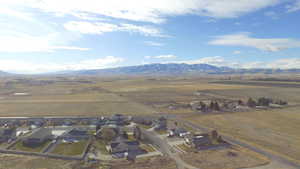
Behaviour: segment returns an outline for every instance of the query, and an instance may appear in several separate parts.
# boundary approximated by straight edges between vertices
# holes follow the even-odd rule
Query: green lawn
[[[56,154],[62,155],[73,156],[81,155],[83,153],[84,149],[87,144],[88,141],[79,141],[81,142],[73,143],[64,143],[58,144],[55,148],[51,153]]]
[[[26,151],[29,152],[41,152],[45,147],[49,145],[51,141],[48,141],[37,147],[33,147],[32,149],[32,147],[28,147],[23,145],[22,141],[18,141],[13,147],[12,150]]]

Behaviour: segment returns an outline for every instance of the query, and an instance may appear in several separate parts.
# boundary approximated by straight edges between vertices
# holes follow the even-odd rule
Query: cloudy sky
[[[300,68],[300,0],[108,0],[0,0],[0,70],[11,72],[26,73],[37,73],[68,70],[93,69],[154,63],[207,63],[211,65],[250,68]]]

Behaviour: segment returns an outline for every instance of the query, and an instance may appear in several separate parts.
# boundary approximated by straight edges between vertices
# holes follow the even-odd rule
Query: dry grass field
[[[262,96],[286,100],[290,103],[290,107],[280,109],[258,110],[253,110],[249,112],[242,112],[221,114],[201,115],[192,115],[186,118],[194,123],[213,129],[215,129],[225,134],[247,142],[257,147],[265,149],[281,155],[291,160],[300,162],[300,92],[299,88],[285,87],[262,87],[258,86],[255,88],[219,90],[210,90],[211,93],[231,98],[233,97],[242,99],[249,97],[257,98]]]
[[[113,93],[102,88],[102,82],[96,79],[89,83],[82,83],[76,82],[71,83],[68,81],[58,81],[56,78],[51,84],[30,85],[26,82],[16,82],[12,83],[13,80],[8,81],[2,81],[0,95],[0,116],[59,116],[57,115],[66,116],[70,115],[89,116],[105,115],[114,113],[133,114],[150,114],[156,111],[138,103],[132,102],[126,98]],[[28,95],[16,95],[16,93],[25,93]]]
[[[12,169],[10,168],[17,169],[72,169],[70,161],[58,160],[42,158],[27,156],[7,155],[1,155],[0,153],[0,169]]]
[[[186,118],[196,124],[208,127],[219,131],[223,134],[229,135],[237,139],[240,139],[260,148],[264,148],[281,154],[293,159],[300,161],[300,132],[299,134],[300,126],[300,118],[299,107],[290,108],[274,110],[269,111],[269,110],[249,112],[235,113],[226,114],[210,115],[206,115],[200,116],[194,115]]]
[[[229,169],[248,168],[260,166],[269,163],[269,160],[262,156],[251,151],[251,152],[245,149],[236,147],[234,148],[226,149],[202,151],[197,153],[192,153],[182,154],[181,157],[188,163],[196,167],[198,167],[202,169]]]
[[[112,169],[150,169],[176,169],[176,163],[172,160],[168,158],[164,157],[155,157],[151,158],[145,158],[136,160],[136,162],[134,163],[126,161],[117,162],[112,165],[111,168]]]

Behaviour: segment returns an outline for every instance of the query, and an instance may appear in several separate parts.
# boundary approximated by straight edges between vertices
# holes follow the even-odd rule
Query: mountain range
[[[236,69],[228,67],[219,67],[207,64],[177,64],[171,63],[173,64],[150,64],[134,66],[121,67],[115,68],[103,69],[87,70],[71,71],[63,72],[63,74],[84,75],[141,75],[186,75],[209,74],[237,74],[254,73],[252,74],[259,73],[269,74],[282,73],[300,73],[300,69],[262,69],[258,68],[254,69]]]
[[[171,64],[150,64],[134,66],[121,67],[104,69],[77,70],[75,71],[63,71],[51,73],[51,75],[97,75],[101,76],[120,75],[186,75],[209,74],[243,74],[248,73],[252,74],[259,73],[269,74],[284,73],[300,73],[300,69],[263,69],[259,68],[251,69],[238,69],[227,67],[219,67],[207,64],[177,64],[173,63]],[[13,74],[0,71],[0,76],[11,75]]]

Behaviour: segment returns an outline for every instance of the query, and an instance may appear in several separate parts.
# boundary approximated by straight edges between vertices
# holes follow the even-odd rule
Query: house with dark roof
[[[178,127],[180,128],[171,129],[168,134],[169,137],[175,137],[173,136],[180,137],[184,137],[190,134],[190,132],[183,128],[182,128]]]
[[[106,123],[106,125],[120,125],[118,126],[126,125],[129,121],[128,117],[121,114],[116,114],[112,116],[111,116]]]
[[[120,140],[114,141],[110,143],[110,144],[107,148],[110,153],[111,151],[112,156],[116,158],[123,158],[129,155],[133,155],[135,156],[147,153],[146,151],[140,148],[140,143],[137,141],[132,141],[121,139]]]
[[[34,129],[42,127],[45,123],[44,120],[40,119],[36,119],[29,121],[28,124],[29,125],[31,129]]]
[[[196,134],[194,135],[190,135],[190,136],[185,138],[185,143],[189,145],[194,148],[198,149],[202,147],[211,145],[212,144],[212,140],[210,136],[208,135],[210,134]]]
[[[35,131],[30,135],[23,139],[22,142],[24,146],[33,147],[37,147],[43,144],[48,141],[51,141],[53,139],[53,135],[52,134],[51,129],[47,128],[40,128]]]
[[[167,119],[166,118],[162,116],[163,117],[161,117],[157,120],[155,121],[154,130],[158,130],[156,131],[161,130],[167,130]]]
[[[151,122],[153,121],[144,117],[136,116],[135,116],[132,118],[132,122],[139,124],[150,126],[151,126],[153,122]]]
[[[91,136],[89,135],[87,130],[82,128],[74,128],[70,130],[61,136],[63,142],[79,142],[79,141],[88,139]]]
[[[0,128],[0,143],[7,142],[16,138],[16,130],[11,128]]]

